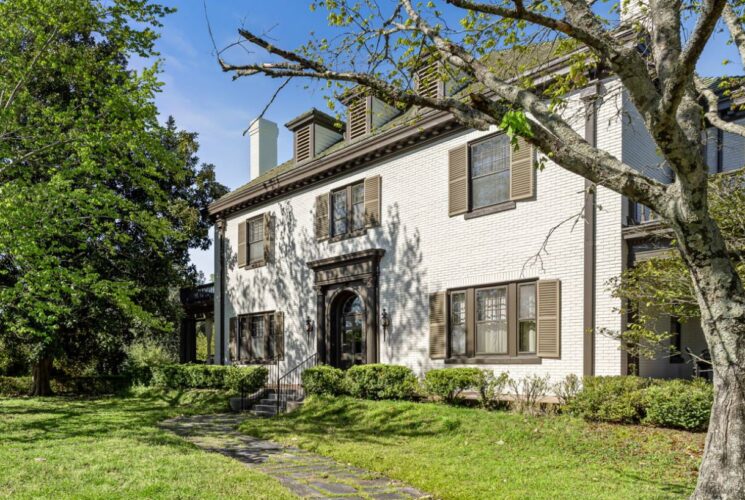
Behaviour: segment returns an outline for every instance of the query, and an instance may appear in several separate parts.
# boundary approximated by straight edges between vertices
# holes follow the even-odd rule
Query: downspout
[[[214,299],[215,333],[214,339],[215,343],[215,364],[225,364],[225,340],[224,335],[225,323],[224,302],[225,278],[224,257],[225,251],[224,247],[225,225],[225,221],[223,217],[218,216],[215,223],[214,230],[214,275],[215,279],[214,288],[215,292]]]
[[[595,342],[596,274],[596,185],[585,178],[585,197],[584,214],[585,218],[584,237],[583,326],[583,375],[588,376],[595,375]],[[585,105],[585,128],[584,132],[585,140],[593,147],[597,147],[597,103],[599,96],[599,83],[596,83],[584,90],[581,97]]]

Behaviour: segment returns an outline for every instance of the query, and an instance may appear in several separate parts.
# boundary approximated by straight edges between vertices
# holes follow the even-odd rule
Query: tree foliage
[[[197,278],[188,258],[188,248],[209,246],[207,205],[226,190],[215,182],[213,165],[198,165],[196,134],[178,130],[173,119],[160,126],[154,97],[161,87],[154,43],[161,18],[171,10],[143,0],[10,0],[0,4],[0,150],[0,333],[4,344],[16,346],[33,363],[54,358],[67,365],[113,371],[122,360],[124,348],[133,337],[171,332],[176,314],[173,297],[174,289]],[[129,62],[134,58],[151,64],[137,71]]]

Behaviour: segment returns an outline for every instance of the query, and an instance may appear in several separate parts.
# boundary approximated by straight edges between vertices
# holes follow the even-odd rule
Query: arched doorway
[[[332,307],[332,352],[331,361],[332,365],[345,370],[357,364],[362,364],[367,361],[366,314],[364,303],[358,294],[347,290],[337,296]]]

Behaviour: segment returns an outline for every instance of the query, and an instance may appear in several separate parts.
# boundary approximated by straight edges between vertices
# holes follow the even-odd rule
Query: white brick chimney
[[[641,22],[646,25],[648,22],[648,18],[649,0],[622,0],[620,6],[620,21],[622,25],[626,24],[627,25],[637,22]]]
[[[250,156],[250,181],[269,171],[277,165],[277,150],[278,128],[277,124],[271,121],[262,118],[258,118],[253,122],[249,128]]]

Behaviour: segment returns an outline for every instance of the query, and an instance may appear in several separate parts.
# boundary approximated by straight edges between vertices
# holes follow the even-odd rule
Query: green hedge
[[[412,399],[416,397],[418,385],[418,381],[411,369],[403,366],[379,364],[355,365],[346,371],[345,382],[346,390],[352,396],[364,399]]]
[[[325,365],[319,365],[319,366],[308,368],[301,374],[303,387],[307,395],[329,395],[334,396],[344,394],[345,372],[337,368]]]
[[[455,402],[461,392],[468,390],[480,391],[484,377],[483,371],[477,368],[465,367],[456,367],[430,370],[426,373],[424,379],[424,388],[429,395],[437,397],[446,402],[451,403]]]
[[[606,377],[584,377],[582,389],[566,408],[571,413],[589,420],[616,423],[643,423],[664,427],[671,427],[692,430],[704,430],[708,422],[713,398],[713,390],[708,382],[701,380],[692,381],[655,379],[630,376],[610,376]]]
[[[241,367],[217,365],[174,364],[153,368],[153,381],[154,385],[177,389],[197,388],[202,389],[227,389],[239,392],[253,392],[263,386],[266,382],[268,371],[266,367],[260,365],[256,366]]]
[[[657,426],[677,428],[695,431],[701,431],[707,429],[713,402],[713,386],[702,379],[691,381],[671,380],[661,384],[652,386],[645,390],[645,406],[646,414],[644,418],[644,423]]]
[[[54,394],[91,395],[113,394],[124,390],[130,386],[130,379],[125,376],[112,375],[108,376],[71,377],[51,380],[50,385]],[[28,376],[11,377],[5,376],[0,376],[0,397],[11,397],[28,396],[32,388],[32,377]]]

